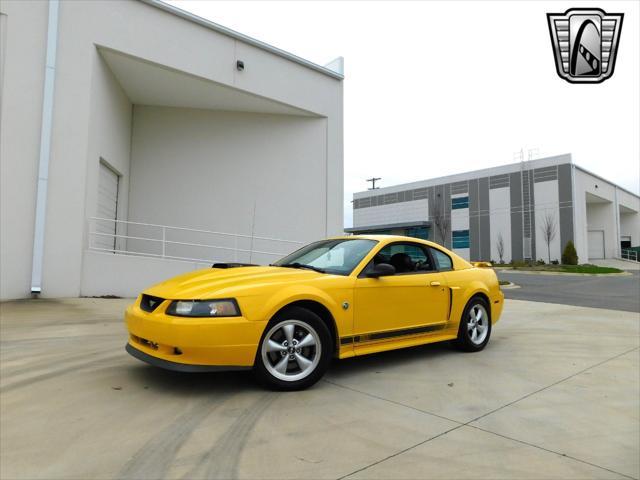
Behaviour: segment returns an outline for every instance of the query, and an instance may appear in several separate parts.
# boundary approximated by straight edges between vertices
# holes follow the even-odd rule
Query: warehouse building
[[[353,203],[354,227],[346,230],[353,233],[384,233],[414,236],[439,242],[467,259],[494,261],[560,260],[562,251],[569,240],[574,242],[581,263],[596,259],[620,257],[623,249],[640,245],[640,197],[573,163],[571,155],[567,154],[406,184],[355,193]]]
[[[0,3],[0,78],[1,258],[0,299],[22,298],[35,293],[47,297],[72,297],[80,295],[134,295],[142,288],[163,278],[218,261],[268,263],[312,240],[343,232],[343,79],[341,58],[325,68],[156,0],[64,2],[32,2],[4,0]]]

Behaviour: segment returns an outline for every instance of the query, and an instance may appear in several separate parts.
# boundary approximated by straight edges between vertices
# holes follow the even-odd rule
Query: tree
[[[555,217],[552,213],[546,213],[542,221],[541,230],[542,231],[544,240],[547,246],[548,254],[548,263],[551,264],[550,251],[550,244],[552,240],[556,237],[557,231],[557,225]]]
[[[439,195],[434,201],[432,218],[438,234],[442,245],[446,247],[446,242],[449,237],[450,223],[450,219],[446,211],[444,203]]]
[[[496,244],[496,248],[499,256],[499,260],[500,264],[503,264],[504,262],[503,258],[505,245],[504,246],[504,241],[501,231],[498,235]]]
[[[566,245],[562,254],[561,260],[562,264],[569,265],[578,265],[578,257],[577,252],[573,243],[570,239]]]

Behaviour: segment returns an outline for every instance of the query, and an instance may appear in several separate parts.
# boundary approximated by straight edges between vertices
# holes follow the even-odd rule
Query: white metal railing
[[[638,252],[634,250],[628,249],[622,249],[621,252],[621,258],[627,260],[638,262]]]
[[[207,263],[229,261],[251,263],[259,259],[276,259],[284,256],[301,246],[304,242],[277,238],[248,235],[138,222],[92,217],[88,219],[88,250],[129,255],[162,258],[185,261]]]

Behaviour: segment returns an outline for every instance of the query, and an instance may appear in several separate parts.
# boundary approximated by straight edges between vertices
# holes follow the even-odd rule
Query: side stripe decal
[[[368,333],[370,334],[341,337],[340,342],[341,345],[346,345],[373,341],[399,337],[431,332],[443,329],[447,324],[438,324],[434,325],[429,325],[389,331]]]

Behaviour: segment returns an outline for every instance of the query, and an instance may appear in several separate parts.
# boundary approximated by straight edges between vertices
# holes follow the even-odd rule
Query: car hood
[[[317,278],[324,275],[311,270],[265,266],[249,266],[251,267],[221,268],[211,268],[194,271],[171,278],[148,289],[143,293],[167,299],[200,299],[238,295],[253,295],[252,290],[271,285],[279,285]]]

